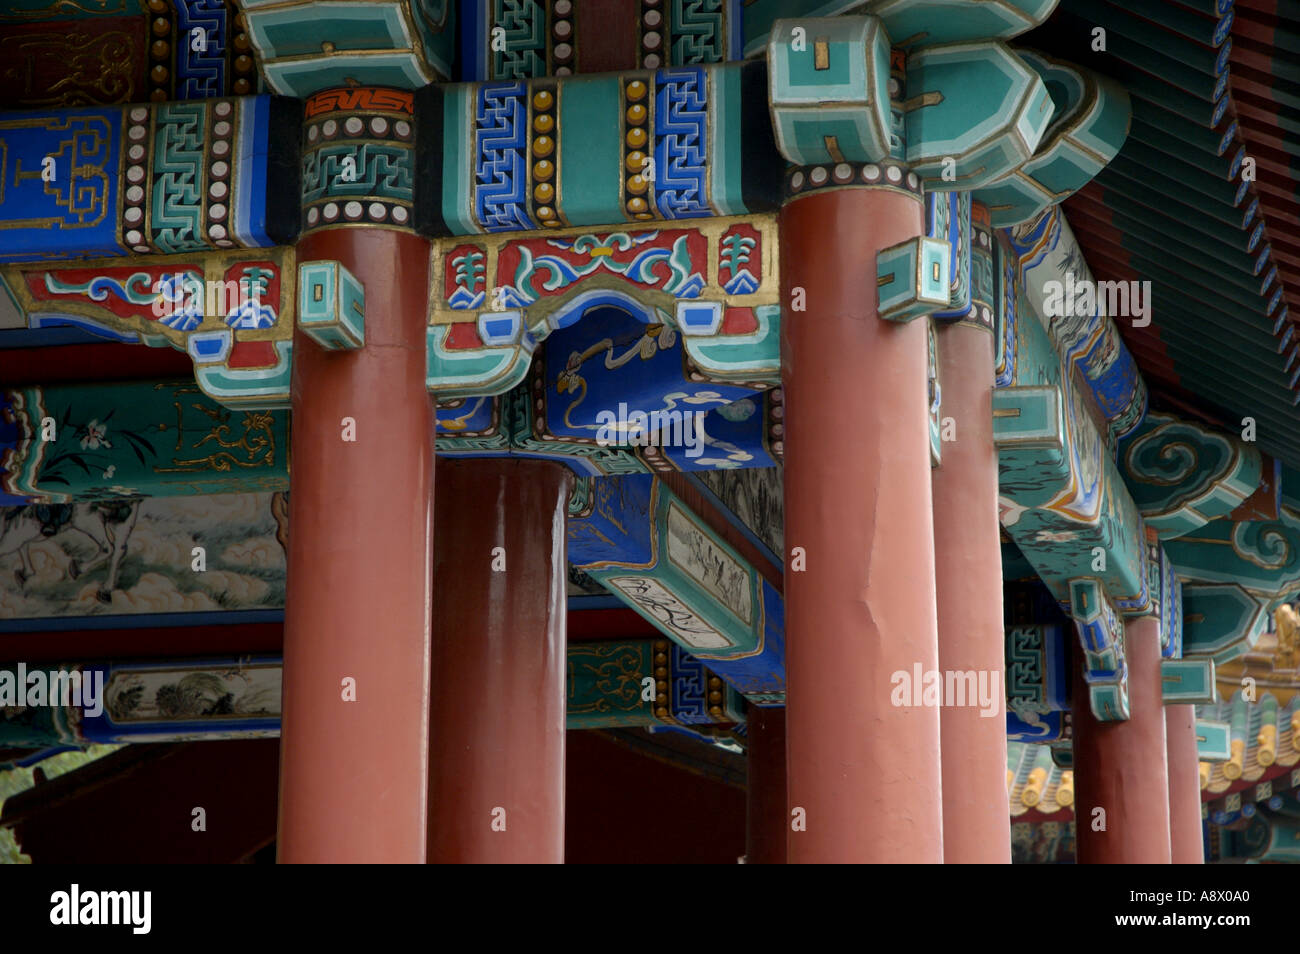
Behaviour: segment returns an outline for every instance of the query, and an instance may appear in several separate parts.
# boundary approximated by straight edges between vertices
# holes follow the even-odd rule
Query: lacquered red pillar
[[[787,859],[786,831],[788,826],[786,770],[786,721],[784,708],[751,706],[748,710],[747,738],[747,809],[746,864],[785,864]]]
[[[939,666],[942,671],[973,672],[989,686],[996,709],[977,706],[945,706],[941,711],[944,860],[949,863],[1010,863],[1010,826],[1005,777],[1007,758],[1001,552],[998,511],[998,464],[992,435],[993,339],[991,328],[965,321],[955,324],[940,324],[937,331],[942,426],[941,465],[932,471],[937,599]]]
[[[482,459],[440,462],[435,552],[428,855],[430,863],[563,863],[564,857],[566,670],[565,595],[566,515],[572,473],[561,464],[539,460]]]
[[[1159,620],[1153,616],[1125,620],[1130,719],[1123,721],[1101,723],[1093,716],[1077,659],[1073,704],[1075,796],[1077,862],[1084,864],[1170,864],[1170,809],[1164,712],[1162,691]]]
[[[429,244],[412,233],[388,226],[307,229],[297,247],[297,261],[331,260],[341,263],[365,288],[365,344],[356,351],[325,351],[299,329],[294,338],[292,381],[292,450],[284,663],[278,851],[281,862],[422,862],[425,856],[434,416],[425,383]],[[335,106],[363,103],[362,91],[333,101],[328,93],[308,101],[308,128],[328,117],[341,126],[345,121]],[[307,211],[308,224],[344,218],[344,202]],[[410,221],[409,208],[395,201],[392,217]]]
[[[1171,861],[1176,864],[1204,864],[1204,849],[1198,755],[1195,722],[1195,707],[1190,704],[1165,706],[1170,819]]]
[[[893,674],[936,670],[938,661],[927,400],[927,328],[924,319],[896,325],[877,316],[876,252],[922,233],[922,201],[901,189],[848,187],[809,192],[788,199],[781,214],[782,370],[786,416],[784,480],[786,569],[788,856],[790,862],[942,862],[938,709],[892,705]]]

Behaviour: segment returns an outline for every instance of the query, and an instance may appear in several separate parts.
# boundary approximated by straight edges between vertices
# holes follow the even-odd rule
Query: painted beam
[[[435,237],[737,215],[770,211],[779,207],[782,165],[774,144],[766,97],[766,66],[760,63],[665,68],[653,71],[483,83],[429,85],[416,94],[417,160],[416,230]]]
[[[39,503],[65,504],[74,500],[136,502],[143,497],[287,490],[288,412],[235,411],[208,400],[194,383],[131,382],[107,385],[67,385],[48,388],[30,387],[0,391],[0,504]]]
[[[0,113],[0,139],[3,143],[5,200],[0,209],[0,263],[150,254],[174,254],[292,244],[298,233],[298,144],[302,109],[298,102],[269,95],[146,105]]]
[[[572,1],[556,3],[508,0],[475,0],[460,5],[459,79],[477,81],[527,79],[630,68],[643,69],[725,62],[741,58],[741,24],[744,13],[741,0],[719,0],[658,3],[631,8],[632,17],[620,10],[607,15],[620,21],[612,29],[609,19],[600,19],[600,8]]]
[[[503,394],[525,379],[537,343],[575,323],[594,306],[607,305],[623,309],[644,326],[646,358],[680,337],[691,370],[699,379],[760,390],[779,382],[779,275],[775,216],[716,219],[672,228],[617,231],[563,229],[550,238],[531,236],[494,236],[474,241],[444,240],[436,243],[433,267],[435,287],[428,340],[429,354],[428,386],[441,400]],[[586,341],[571,358],[583,364]],[[631,351],[610,356],[626,363]]]
[[[908,163],[928,188],[972,190],[987,186],[1032,160],[1051,122],[1054,110],[1051,96],[1040,75],[1006,45],[998,41],[976,41],[922,49],[907,58],[906,154]]]
[[[129,266],[114,258],[60,265],[0,267],[0,278],[13,294],[16,306],[31,329],[76,328],[119,342],[172,347],[188,354],[194,363],[196,383],[208,398],[233,408],[264,409],[288,407],[294,317],[298,307],[296,249],[287,246],[255,251],[204,251],[161,257],[138,258]]]
[[[1190,533],[1165,542],[1166,549],[1184,579],[1194,582],[1237,584],[1253,595],[1271,604],[1291,598],[1300,588],[1300,514],[1283,505],[1277,520],[1234,521],[1225,517],[1215,520]]]
[[[1031,742],[1055,741],[1064,737],[1065,714],[1070,708],[1069,691],[1070,655],[1065,632],[1061,626],[1052,623],[1007,627],[1005,647],[1006,666],[1007,730],[1009,740]]]
[[[1152,596],[1148,550],[1142,538],[1141,518],[1118,477],[1093,424],[1082,407],[1075,388],[1052,385],[1024,385],[994,390],[994,436],[1000,459],[1000,489],[1003,526],[1060,601],[1068,600],[1070,580],[1082,575],[1096,576],[1114,596],[1117,607],[1127,614],[1143,614],[1150,610]]]
[[[222,0],[175,0],[169,4],[94,0],[74,5],[18,2],[6,3],[0,13],[4,29],[0,41],[0,61],[16,65],[0,78],[0,101],[13,108],[39,108],[107,105],[132,102],[206,99],[251,93],[258,81],[245,30],[236,20],[236,12]],[[89,50],[94,57],[94,68],[79,68]]]
[[[784,638],[784,601],[773,586],[656,478],[638,475],[607,478],[598,482],[592,514],[568,521],[569,558],[573,565],[601,583],[680,646],[691,652],[751,701],[760,705],[783,705],[785,689]]]
[[[455,49],[457,4],[451,0],[382,0],[360,3],[343,0],[317,0],[287,5],[278,0],[240,0],[263,78],[272,91],[302,98],[321,90],[356,85],[415,89],[452,77]]]
[[[1096,283],[1062,210],[1052,205],[1038,219],[1006,231],[1018,270],[1017,319],[1036,320],[1047,330],[1056,349],[1080,374],[1105,422],[1109,442],[1125,436],[1137,426],[1147,411],[1147,388],[1136,363],[1120,336],[1116,321],[1131,320],[1136,324],[1150,320],[1150,296],[1124,282]]]
[[[914,49],[987,37],[1009,38],[1023,33],[1044,22],[1056,7],[1058,0],[999,0],[993,3],[972,3],[967,0],[870,0],[865,4],[860,0],[752,0],[744,5],[743,52],[746,57],[761,52],[769,40],[777,18],[833,17],[852,11],[871,14],[881,19],[897,46]]]
[[[1070,601],[1070,580],[1086,576],[1100,581],[1121,614],[1150,615],[1160,598],[1153,588],[1165,575],[1152,569],[1152,556],[1138,509],[1120,477],[1090,402],[1073,379],[1073,365],[1021,299],[1017,262],[999,245],[997,326],[998,360],[993,398],[994,436],[1000,459],[1000,503],[1003,526],[1062,605]]]
[[[140,497],[162,498],[287,490],[288,479],[288,411],[233,408],[214,401],[196,384],[182,380],[146,380],[96,384],[71,384],[0,389],[0,507],[47,503],[60,504]],[[666,328],[656,339],[662,349],[622,371],[606,371],[602,360],[593,360],[587,371],[565,359],[559,368],[538,361],[531,379],[502,397],[443,401],[437,408],[437,451],[442,455],[488,457],[516,455],[557,459],[581,475],[720,470],[778,465],[784,437],[781,391],[704,384],[682,376],[682,339],[664,345],[672,335]],[[559,385],[585,377],[588,382],[574,391]],[[586,408],[577,400],[589,385],[593,398]],[[606,333],[613,326],[597,321],[588,331]],[[612,315],[613,323],[635,322],[619,312]]]
[[[202,660],[170,660],[72,664],[57,666],[0,665],[0,747],[184,741],[276,737],[280,735],[282,659],[276,655]],[[567,728],[582,729],[645,726],[706,727],[744,724],[746,707],[740,695],[697,659],[663,638],[571,643],[567,650]],[[68,704],[52,701],[47,689],[67,684]]]

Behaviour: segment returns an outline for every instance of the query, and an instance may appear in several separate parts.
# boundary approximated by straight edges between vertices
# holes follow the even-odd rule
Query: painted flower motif
[[[82,449],[96,450],[102,447],[111,449],[112,445],[107,438],[107,425],[100,424],[97,420],[93,420],[84,428],[84,435],[81,440],[80,445]]]

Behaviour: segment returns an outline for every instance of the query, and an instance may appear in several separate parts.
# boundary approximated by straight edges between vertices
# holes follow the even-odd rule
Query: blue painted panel
[[[123,109],[78,109],[0,113],[0,261],[29,261],[75,249],[89,256],[112,256],[126,253],[117,238],[123,117]],[[51,182],[42,177],[46,157],[53,158]]]

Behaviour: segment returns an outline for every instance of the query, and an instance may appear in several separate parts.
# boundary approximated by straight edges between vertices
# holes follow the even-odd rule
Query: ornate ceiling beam
[[[280,736],[283,658],[276,655],[204,660],[144,660],[23,667],[0,665],[0,705],[31,705],[30,688],[77,677],[77,684],[94,686],[93,697],[70,692],[68,705],[35,704],[36,719],[7,719],[0,713],[0,747],[106,744],[271,737]],[[725,737],[733,727],[746,721],[744,699],[701,662],[664,638],[570,643],[567,649],[567,728],[592,729],[637,726],[673,726],[690,730],[706,738]],[[9,701],[21,691],[22,701]]]
[[[610,477],[595,484],[595,502],[590,515],[568,521],[569,560],[579,569],[596,579],[680,646],[692,653],[752,702],[761,705],[783,705],[785,688],[783,597],[755,568],[716,534],[655,477],[639,476]]]

